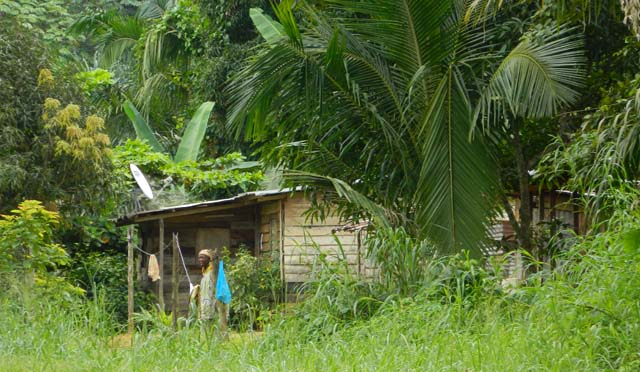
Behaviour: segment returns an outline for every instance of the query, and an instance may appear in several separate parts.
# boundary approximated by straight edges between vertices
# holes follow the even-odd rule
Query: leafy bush
[[[127,321],[128,311],[127,255],[122,253],[110,251],[97,252],[79,251],[74,254],[69,272],[70,279],[74,280],[76,284],[86,290],[87,298],[94,299],[101,295],[104,303],[104,310],[114,315],[114,320],[123,324]],[[137,289],[134,293],[135,311],[151,308],[155,301],[154,294]]]
[[[380,269],[380,281],[391,290],[395,290],[403,294],[408,294],[414,292],[416,288],[422,287],[426,279],[426,275],[429,271],[431,262],[435,259],[435,247],[426,240],[418,240],[410,235],[403,227],[394,229],[390,228],[376,230],[367,241],[368,245],[368,255]]]
[[[59,215],[55,212],[47,211],[38,200],[25,200],[15,209],[11,211],[12,215],[3,215],[0,221],[0,271],[30,271],[42,275],[46,274],[49,269],[54,269],[69,262],[68,257],[64,249],[58,244],[53,241],[53,227],[59,223]]]
[[[59,269],[70,262],[67,253],[62,246],[54,242],[54,226],[59,223],[59,217],[57,213],[46,210],[38,200],[25,200],[9,215],[3,215],[0,221],[0,274],[5,274],[0,277],[0,282],[6,286],[17,282],[21,284],[26,295],[30,296],[55,299],[71,302],[84,293],[83,290],[69,283],[60,273]]]
[[[267,257],[258,258],[251,255],[247,249],[240,249],[228,269],[229,283],[233,294],[230,306],[230,320],[233,327],[243,330],[263,327],[265,322],[271,318],[271,314],[280,301],[281,284],[279,270],[279,266]],[[225,262],[230,262],[229,258]]]
[[[262,172],[255,166],[242,165],[245,159],[240,153],[230,153],[212,160],[174,162],[168,154],[154,152],[149,144],[140,140],[129,140],[123,145],[119,146],[114,149],[113,161],[122,199],[126,200],[130,195],[130,190],[136,188],[129,167],[130,162],[138,165],[156,191],[154,200],[148,202],[147,208],[158,207],[191,201],[209,200],[219,198],[232,196],[240,192],[248,191],[256,188],[263,177]]]
[[[497,273],[487,270],[482,261],[471,257],[469,252],[464,252],[451,256],[438,256],[434,245],[427,240],[419,240],[413,237],[402,228],[394,229],[381,229],[375,232],[368,241],[368,253],[380,270],[380,282],[390,293],[395,292],[405,296],[412,296],[420,292],[429,291],[431,297],[447,302],[463,301],[497,290],[498,278]]]

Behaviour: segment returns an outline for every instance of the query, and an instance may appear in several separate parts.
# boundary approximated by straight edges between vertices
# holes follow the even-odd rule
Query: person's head
[[[208,249],[204,249],[199,252],[198,255],[197,259],[199,264],[201,268],[206,268],[213,259],[213,255],[212,251]]]

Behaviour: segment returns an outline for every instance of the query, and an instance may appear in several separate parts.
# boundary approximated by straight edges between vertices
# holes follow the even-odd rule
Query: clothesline
[[[179,241],[179,237],[177,233],[175,233],[176,243],[177,247],[185,273],[187,277],[188,283],[189,281],[190,290],[190,292],[193,287],[193,285],[190,277],[188,271],[180,246]],[[151,253],[150,253],[142,249],[139,246],[135,245],[134,246],[136,249],[150,257],[156,255]],[[168,248],[171,244],[167,244],[163,247],[163,251]]]
[[[152,255],[157,253],[151,253],[147,252],[139,247],[140,246],[135,245],[134,247],[141,252],[147,255],[147,256],[151,256]],[[171,245],[166,243],[162,250],[164,251],[165,250]]]
[[[193,287],[185,262],[180,246],[178,233],[175,233],[176,244],[177,246],[178,252],[180,256],[184,269],[186,275],[189,283],[190,292],[192,291]]]

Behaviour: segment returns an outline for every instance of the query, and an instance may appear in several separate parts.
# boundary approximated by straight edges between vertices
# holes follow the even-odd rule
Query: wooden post
[[[129,226],[127,239],[128,243],[128,330],[129,334],[133,334],[134,328],[133,311],[134,313],[134,271],[133,238],[133,226]]]
[[[538,200],[538,209],[539,207],[538,213],[539,213],[538,217],[539,223],[545,221],[545,204],[544,191],[540,191],[539,193]]]
[[[258,258],[261,254],[261,245],[262,247],[261,240],[262,236],[261,232],[261,228],[260,207],[258,203],[254,208],[254,256]]]
[[[284,217],[284,200],[281,199],[279,202],[279,224],[278,238],[279,242],[278,246],[280,263],[282,287],[282,292],[283,298],[286,302],[286,295],[287,291],[286,284],[286,279],[284,242],[284,226],[285,222]]]
[[[575,200],[577,199],[578,195],[577,193],[573,193],[571,202],[573,217],[573,227],[574,231],[578,234],[580,234],[580,221],[578,208]]]
[[[173,232],[172,245],[172,307],[172,326],[174,330],[177,330],[178,302],[178,289],[179,285],[178,274],[178,257],[177,234]]]
[[[362,243],[361,238],[361,229],[356,229],[357,249],[357,274],[358,278],[362,278],[362,249],[361,247]]]
[[[158,286],[158,299],[161,310],[163,311],[165,310],[164,291],[164,230],[164,220],[160,218],[159,223],[159,272],[160,280]]]

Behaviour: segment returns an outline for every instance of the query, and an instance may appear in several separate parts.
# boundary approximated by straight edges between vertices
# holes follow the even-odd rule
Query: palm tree
[[[526,35],[510,53],[496,52],[491,41],[491,18],[483,12],[492,5],[493,1],[431,0],[329,0],[330,14],[317,12],[311,5],[299,5],[294,16],[294,0],[285,0],[275,7],[276,23],[255,10],[251,16],[268,43],[231,84],[232,103],[228,122],[239,136],[258,142],[264,160],[295,171],[296,181],[325,181],[333,186],[334,192],[348,200],[344,214],[364,213],[381,225],[404,223],[416,237],[431,239],[443,253],[468,249],[478,252],[494,207],[498,183],[488,140],[494,123],[502,123],[506,117],[537,117],[553,115],[560,106],[574,101],[582,78],[580,41],[571,30],[559,27],[552,32]]]
[[[96,55],[99,66],[114,72],[118,78],[120,105],[129,99],[137,103],[145,117],[155,114],[157,122],[161,122],[165,117],[156,113],[177,112],[184,109],[187,93],[183,86],[174,82],[173,75],[184,73],[189,67],[189,53],[185,51],[184,44],[177,35],[177,31],[168,27],[157,27],[164,16],[176,10],[179,4],[173,0],[144,0],[134,15],[124,13],[113,10],[85,15],[75,22],[72,30],[92,38],[96,44]],[[171,125],[160,125],[160,129],[165,133],[171,130]]]

